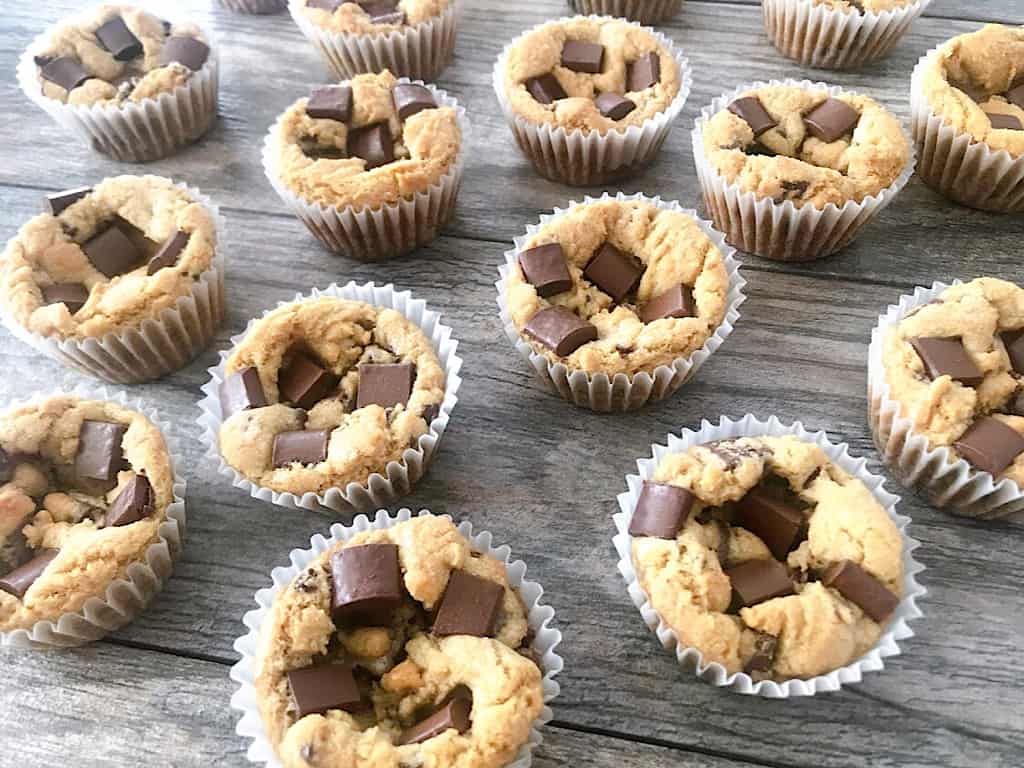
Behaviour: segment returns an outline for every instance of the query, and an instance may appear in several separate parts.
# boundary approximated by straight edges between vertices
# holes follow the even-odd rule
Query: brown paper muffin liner
[[[703,132],[710,119],[745,91],[768,86],[793,86],[807,89],[826,90],[833,96],[842,95],[843,89],[825,84],[788,79],[746,84],[716,99],[701,111],[692,133],[693,153],[706,207],[718,229],[724,232],[729,243],[737,248],[768,259],[783,261],[803,261],[821,258],[837,252],[854,240],[864,226],[886,207],[906,185],[914,171],[915,157],[912,147],[907,165],[894,182],[884,190],[859,202],[848,200],[841,208],[831,203],[821,210],[809,204],[798,208],[789,200],[779,203],[750,191],[742,191],[737,184],[728,183],[707,160],[703,144]]]
[[[614,197],[606,193],[600,198],[586,197],[582,204],[591,204],[610,200],[647,202],[663,210],[671,210],[690,215],[723,255],[729,279],[726,314],[722,322],[699,349],[686,358],[677,358],[669,365],[658,366],[653,372],[641,372],[634,375],[597,373],[571,369],[562,362],[553,363],[535,350],[519,333],[508,310],[506,298],[509,278],[516,266],[518,255],[531,237],[544,226],[564,216],[579,203],[572,202],[564,209],[556,208],[552,214],[542,215],[538,224],[528,225],[526,234],[513,240],[515,247],[505,253],[505,263],[499,268],[500,280],[496,283],[499,312],[505,334],[523,358],[528,361],[543,382],[569,402],[599,412],[630,411],[669,397],[693,377],[701,367],[731,334],[740,316],[739,307],[746,299],[743,291],[746,281],[739,273],[740,262],[735,259],[735,251],[726,245],[724,236],[691,210],[685,209],[678,203],[636,194],[627,196],[620,192]]]
[[[80,372],[111,383],[132,384],[150,381],[182,368],[206,348],[221,324],[225,310],[224,279],[226,268],[223,241],[226,224],[217,206],[197,189],[177,184],[179,188],[205,207],[212,217],[217,235],[217,245],[210,268],[195,281],[190,291],[156,317],[147,319],[137,326],[121,329],[93,338],[60,340],[34,333],[4,311],[0,319],[11,333],[40,352]]]
[[[285,10],[288,4],[288,0],[218,0],[219,4],[228,9],[235,12],[259,15],[274,14]]]
[[[943,118],[933,112],[924,94],[923,81],[924,71],[927,61],[938,54],[937,48],[924,55],[915,68],[911,80],[911,124],[919,158],[917,173],[925,183],[949,199],[974,208],[1003,213],[1024,212],[1024,157],[1014,157],[1004,150],[995,151],[983,142],[977,142],[969,133],[962,133],[945,124]]]
[[[299,495],[288,492],[278,492],[255,484],[228,464],[221,455],[219,447],[220,427],[224,420],[220,397],[221,386],[225,379],[225,366],[229,354],[248,334],[256,320],[250,321],[245,330],[231,339],[231,348],[221,352],[219,365],[209,369],[210,381],[201,388],[205,396],[198,403],[201,414],[198,420],[207,449],[206,456],[218,465],[218,473],[230,479],[233,485],[247,492],[254,498],[290,509],[302,508],[335,516],[385,507],[407,494],[427,471],[436,453],[458,399],[457,394],[461,384],[462,358],[455,353],[459,342],[452,338],[452,329],[441,323],[441,314],[428,308],[423,300],[414,299],[409,291],[398,292],[392,285],[358,284],[353,281],[343,286],[333,284],[322,290],[316,288],[308,295],[297,295],[292,302],[279,302],[277,308],[290,303],[317,299],[325,296],[362,302],[396,310],[421,329],[430,340],[446,375],[445,394],[440,411],[414,447],[405,450],[400,461],[390,461],[383,472],[374,473],[363,483],[352,482],[345,487],[331,488],[321,495],[310,492]]]
[[[457,14],[454,0],[440,15],[419,24],[386,33],[374,34],[359,34],[337,33],[321,28],[308,18],[299,0],[290,0],[288,7],[293,19],[305,37],[315,46],[338,79],[347,80],[360,73],[379,73],[386,69],[397,76],[427,81],[436,80],[454,56],[457,29]]]
[[[179,470],[184,462],[178,448],[172,439],[169,425],[160,419],[158,413],[137,400],[127,398],[122,392],[112,393],[105,388],[80,385],[69,393],[83,399],[110,401],[141,413],[161,431],[167,446],[173,473],[173,499],[166,511],[166,520],[158,527],[158,540],[147,549],[144,560],[137,561],[128,567],[124,578],[116,579],[109,584],[103,597],[91,597],[78,612],[64,614],[57,619],[36,622],[31,628],[0,632],[0,647],[31,649],[80,646],[99,639],[131,622],[160,590],[170,576],[183,547],[186,527],[186,513],[185,509],[186,483]],[[53,392],[33,399],[44,399],[61,393]]]
[[[937,298],[949,285],[937,281],[929,288],[917,287],[912,295],[903,295],[897,305],[890,305],[873,331],[868,356],[868,393],[869,419],[875,444],[884,461],[903,485],[922,494],[933,506],[951,514],[980,519],[1004,518],[1024,511],[1024,489],[1010,479],[997,480],[990,474],[976,469],[965,460],[955,458],[949,448],[941,446],[932,449],[926,437],[915,432],[912,420],[902,413],[900,403],[891,397],[882,358],[885,334],[911,311]]]
[[[932,0],[918,0],[902,7],[878,13],[872,12],[845,11],[815,4],[808,0],[762,0],[763,17],[767,34],[780,53],[806,66],[838,70],[860,68],[887,56],[907,31],[914,20],[924,12]]]
[[[355,208],[351,206],[328,206],[302,198],[287,187],[281,177],[275,150],[276,135],[282,128],[280,119],[274,124],[265,140],[262,159],[266,177],[282,200],[324,246],[335,253],[361,261],[381,261],[404,255],[433,241],[454,213],[463,174],[467,147],[471,138],[471,125],[464,109],[444,91],[421,81],[414,81],[430,89],[438,106],[455,108],[462,141],[457,157],[446,173],[427,189],[396,203],[385,204],[379,208]],[[409,83],[408,78],[400,78],[398,83]]]
[[[598,15],[620,17],[643,24],[652,24],[667,21],[676,15],[681,9],[683,5],[683,0],[568,0],[569,7],[577,14],[586,15]]]
[[[506,46],[498,58],[493,71],[493,86],[506,119],[520,149],[540,175],[551,180],[575,186],[593,186],[624,179],[637,174],[653,162],[684,106],[692,85],[692,72],[680,49],[666,36],[650,28],[644,29],[672,54],[680,73],[680,91],[666,109],[638,126],[630,126],[623,131],[611,130],[603,134],[596,131],[571,130],[531,122],[513,112],[504,88],[504,74],[511,49],[519,38]],[[569,21],[567,16],[553,22],[546,22],[529,30],[527,34],[548,24]]]

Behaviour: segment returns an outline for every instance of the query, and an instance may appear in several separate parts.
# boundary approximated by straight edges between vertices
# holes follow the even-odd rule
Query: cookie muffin
[[[386,528],[363,531],[319,554],[288,586],[278,592],[263,624],[256,653],[255,695],[266,736],[284,767],[304,768],[312,763],[327,768],[426,765],[496,768],[508,764],[527,743],[543,705],[542,673],[531,647],[533,633],[523,598],[512,585],[504,562],[474,548],[449,520],[427,515]]]
[[[683,5],[683,0],[568,0],[569,7],[577,14],[587,16],[591,15],[620,17],[643,24],[655,24],[668,21],[678,14]]]
[[[0,567],[0,632],[32,630],[39,621],[56,625],[63,615],[79,613],[87,601],[97,598],[107,604],[107,611],[93,611],[73,625],[82,636],[64,636],[61,645],[93,639],[129,621],[160,587],[180,546],[178,522],[184,524],[180,509],[169,519],[168,510],[182,505],[174,492],[174,473],[168,450],[159,428],[143,415],[117,403],[60,395],[15,406],[0,416]],[[133,600],[123,601],[107,589],[120,579],[131,583]]]

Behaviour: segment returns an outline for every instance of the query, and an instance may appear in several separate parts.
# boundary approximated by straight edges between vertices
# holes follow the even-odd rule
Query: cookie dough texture
[[[104,4],[88,11],[71,21],[60,24],[51,31],[42,47],[33,51],[33,55],[51,58],[70,57],[77,59],[92,77],[70,92],[59,86],[40,77],[41,90],[47,97],[76,106],[141,102],[171,91],[187,82],[194,73],[177,62],[163,67],[160,62],[162,48],[169,36],[190,37],[209,43],[198,27],[191,24],[173,24],[168,31],[162,19],[133,6]],[[99,42],[95,34],[97,29],[118,16],[122,17],[128,28],[143,45],[143,55],[126,62],[117,61]]]
[[[424,410],[443,401],[446,375],[428,336],[397,311],[360,302],[324,297],[284,305],[254,323],[248,334],[226,360],[225,376],[254,365],[257,369],[269,406],[235,413],[220,427],[220,450],[225,461],[257,485],[280,492],[322,493],[331,488],[345,488],[350,482],[364,483],[373,472],[385,473],[388,462],[400,461],[405,450],[416,445],[419,438],[428,431]],[[298,349],[312,356],[341,380],[337,395],[324,399],[307,412],[280,402],[277,376]],[[356,409],[360,363],[410,362],[417,367],[412,393],[407,404],[386,409],[374,404]],[[273,468],[272,449],[276,433],[302,429],[331,429],[327,460],[319,464]]]
[[[260,637],[256,683],[257,701],[269,738],[286,768],[308,768],[311,764],[328,768],[396,768],[415,765],[460,768],[497,768],[509,762],[525,742],[543,704],[541,673],[535,662],[518,652],[527,638],[528,626],[524,604],[509,583],[504,564],[492,557],[472,552],[469,543],[448,519],[425,515],[389,529],[366,531],[324,553],[276,598]],[[341,548],[373,543],[397,544],[404,583],[409,595],[429,611],[438,604],[453,570],[462,569],[502,585],[506,591],[495,639],[467,636],[435,637],[409,624],[408,613],[400,612],[393,626],[352,631],[333,625],[329,611],[331,592],[328,573],[331,554]],[[304,667],[329,650],[333,635],[339,637],[344,660],[378,677],[370,689],[373,711],[354,715],[335,710],[297,720],[290,708],[286,671]],[[451,730],[420,744],[397,746],[399,733],[462,684],[473,693],[472,728],[463,735]]]
[[[666,110],[679,93],[681,74],[672,53],[649,32],[637,25],[618,19],[577,17],[570,20],[551,22],[522,36],[510,48],[504,75],[504,91],[514,113],[532,123],[573,130],[605,132],[641,124]],[[599,74],[575,72],[561,65],[562,48],[567,41],[583,41],[604,45],[603,71]],[[656,85],[639,92],[626,92],[627,65],[650,52],[656,52],[660,58],[661,80]],[[537,102],[525,87],[528,80],[549,73],[553,74],[569,97],[548,105]],[[601,115],[593,100],[603,92],[623,94],[637,105],[623,120],[611,120]]]
[[[518,263],[509,276],[506,296],[509,313],[519,333],[538,310],[555,304],[564,306],[598,327],[598,340],[582,345],[568,357],[558,357],[550,348],[531,342],[533,349],[553,362],[563,362],[570,368],[593,372],[633,374],[671,364],[676,358],[684,358],[701,348],[725,318],[729,280],[722,252],[710,241],[692,217],[680,212],[663,210],[647,202],[608,201],[574,206],[567,214],[545,225],[527,242],[525,249],[553,242],[561,243],[574,283],[572,290],[543,299],[525,278]],[[698,315],[691,318],[668,318],[645,324],[639,318],[637,304],[613,304],[611,297],[583,277],[583,269],[605,241],[640,260],[646,266],[636,294],[639,305],[681,283],[692,288]]]
[[[830,9],[848,12],[864,12],[879,13],[896,10],[916,4],[919,0],[809,0],[812,4],[824,6]]]
[[[832,463],[820,448],[792,436],[748,438],[696,447],[685,452],[667,455],[658,465],[653,480],[686,488],[697,497],[692,516],[674,541],[647,537],[632,538],[633,563],[640,583],[662,621],[674,631],[682,645],[700,649],[705,663],[718,662],[731,674],[742,671],[754,652],[755,629],[779,638],[770,678],[778,680],[814,677],[844,666],[867,652],[879,639],[882,628],[840,593],[806,577],[844,559],[855,561],[897,595],[902,594],[902,539],[894,523],[864,484]],[[730,567],[749,560],[771,558],[769,550],[755,534],[737,526],[727,528],[714,518],[702,523],[702,511],[739,501],[768,474],[782,478],[810,509],[807,540],[789,555],[787,564],[797,578],[796,593],[741,609],[738,615],[728,613],[732,588],[718,555],[722,535],[730,537],[724,545]]]
[[[154,319],[191,292],[197,279],[212,266],[217,240],[214,221],[208,209],[171,181],[157,176],[118,176],[99,183],[91,193],[56,216],[44,213],[30,220],[7,245],[0,264],[0,297],[5,313],[32,333],[58,339],[83,339],[138,326],[145,320]],[[145,234],[147,256],[151,258],[167,239],[179,229],[191,235],[175,266],[162,269],[150,277],[146,262],[131,272],[111,278],[96,270],[80,246],[103,229],[117,216]],[[44,305],[42,289],[58,283],[83,283],[90,293],[87,303],[72,316],[64,303]]]
[[[725,108],[713,116],[703,130],[703,145],[706,158],[717,172],[729,183],[779,204],[790,201],[798,208],[809,205],[822,210],[830,203],[840,207],[848,201],[860,202],[866,197],[876,195],[894,183],[909,162],[910,146],[897,119],[870,97],[846,93],[836,97],[862,115],[850,139],[845,137],[829,143],[809,135],[803,117],[829,98],[828,91],[783,85],[747,90],[736,98],[757,97],[778,125],[755,138],[748,123]],[[758,144],[775,153],[774,157],[763,154],[748,154]]]
[[[993,414],[1019,432],[1024,433],[1024,403],[1018,402],[1024,392],[1024,378],[1014,372],[1000,334],[1024,328],[1024,290],[1013,283],[992,278],[981,278],[947,289],[936,300],[913,311],[887,332],[883,344],[883,364],[891,398],[900,404],[902,415],[911,419],[914,432],[926,437],[931,448],[948,447],[954,458],[959,458],[952,445],[976,420]],[[968,355],[985,376],[978,388],[966,386],[946,376],[931,380],[910,340],[919,337],[961,337]],[[1024,486],[1024,458],[1022,454],[1001,475]]]
[[[409,198],[438,183],[456,161],[462,140],[455,109],[448,107],[424,110],[403,121],[399,120],[391,94],[397,80],[389,71],[378,74],[357,75],[350,83],[353,90],[353,112],[349,124],[333,120],[310,118],[306,112],[307,98],[300,99],[285,112],[273,132],[273,150],[276,155],[276,167],[282,181],[292,192],[307,202],[336,207],[377,208]],[[349,131],[378,123],[387,123],[394,142],[394,162],[368,170],[362,157],[346,157]]]
[[[405,13],[405,24],[377,23],[372,22],[373,16],[355,2],[344,2],[332,13],[326,10],[309,6],[308,0],[300,0],[303,13],[318,26],[335,33],[346,34],[385,34],[392,31],[400,30],[405,26],[414,26],[428,21],[442,14],[452,4],[452,0],[399,0],[395,11]]]
[[[970,134],[974,141],[983,142],[995,151],[1005,150],[1014,157],[1024,156],[1024,131],[993,128],[986,112],[1014,116],[1024,125],[1024,109],[1007,101],[1003,94],[1024,82],[1024,26],[1016,27],[990,24],[977,31],[952,38],[940,47],[937,52],[926,60],[921,86],[933,113],[942,117],[944,122],[958,132]]]
[[[166,510],[173,500],[173,473],[166,444],[158,428],[141,414],[110,402],[79,399],[71,396],[58,396],[15,407],[0,417],[0,445],[8,454],[40,458],[18,461],[11,479],[0,487],[0,566],[6,572],[28,560],[37,549],[59,549],[59,553],[21,599],[0,591],[0,632],[29,627],[41,620],[57,620],[61,615],[78,611],[92,597],[102,598],[112,580],[125,577],[129,566],[144,559],[148,548],[159,541],[158,527],[166,520]],[[128,426],[122,445],[129,468],[119,473],[116,487],[106,493],[83,487],[73,479],[80,429],[84,420],[109,421]],[[131,524],[107,528],[97,527],[108,506],[135,474],[144,474],[151,484],[155,498],[154,514]],[[20,562],[7,562],[18,553]]]

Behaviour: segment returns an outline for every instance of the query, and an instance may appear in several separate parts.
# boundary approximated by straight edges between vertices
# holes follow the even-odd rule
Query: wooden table
[[[248,17],[209,7],[208,0],[175,2],[217,34],[223,65],[220,123],[204,141],[172,158],[143,167],[120,165],[82,147],[30,104],[14,83],[15,62],[27,43],[52,21],[88,2],[6,2],[0,25],[0,141],[0,226],[5,239],[37,210],[43,192],[85,184],[122,172],[155,172],[197,185],[221,205],[229,221],[229,315],[215,345],[184,371],[130,391],[161,410],[184,446],[190,531],[183,559],[164,591],[132,625],[91,647],[65,652],[5,652],[0,702],[0,766],[245,766],[246,741],[235,735],[228,668],[237,658],[232,648],[257,589],[269,584],[269,571],[332,522],[324,516],[261,504],[230,486],[203,457],[195,404],[219,349],[255,315],[307,288],[350,279],[392,282],[439,307],[459,338],[466,379],[439,458],[405,505],[468,519],[510,544],[545,588],[564,636],[562,692],[534,765],[547,766],[871,766],[1019,766],[1024,764],[1024,691],[1017,671],[1024,663],[1023,530],[1015,523],[976,524],[945,516],[906,493],[900,510],[912,516],[929,594],[903,654],[859,685],[810,699],[766,701],[716,689],[681,671],[644,625],[615,569],[611,518],[626,475],[666,433],[726,414],[776,414],[826,431],[878,465],[865,420],[866,350],[878,313],[916,285],[986,274],[1020,280],[1024,216],[992,216],[948,203],[915,180],[851,248],[822,262],[791,266],[745,257],[748,298],[735,333],[692,383],[669,401],[632,415],[603,416],[576,409],[543,390],[501,333],[492,287],[504,249],[538,215],[585,193],[537,178],[516,150],[490,87],[490,70],[501,47],[522,30],[567,12],[561,0],[464,0],[456,60],[439,83],[466,104],[476,132],[458,214],[442,238],[411,257],[381,265],[363,265],[327,254],[279,201],[264,178],[258,157],[264,133],[280,111],[329,73],[288,16]],[[1021,0],[937,0],[887,60],[857,74],[805,71],[778,55],[764,36],[757,2],[688,1],[681,16],[663,29],[686,50],[694,69],[694,91],[656,166],[622,187],[700,206],[689,141],[693,118],[714,96],[752,79],[801,75],[863,90],[907,118],[909,75],[919,56],[947,37],[977,28],[982,20],[1024,23]],[[4,401],[81,379],[2,332],[0,338]]]

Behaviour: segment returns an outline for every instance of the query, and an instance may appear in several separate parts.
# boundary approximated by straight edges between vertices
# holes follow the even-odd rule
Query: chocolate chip
[[[73,315],[77,312],[88,302],[89,292],[85,285],[77,283],[59,283],[42,288],[43,304],[48,305],[63,303],[67,308],[69,313]]]
[[[323,10],[333,14],[343,3],[350,0],[307,0],[307,7]]]
[[[773,198],[776,203],[781,203],[787,200],[799,200],[804,196],[809,187],[809,182],[801,180],[794,181],[784,180],[781,184],[781,192]]]
[[[123,62],[128,61],[143,55],[143,43],[131,32],[121,16],[117,16],[104,24],[97,29],[95,34],[102,47],[113,55],[114,60]]]
[[[307,102],[306,112],[309,117],[316,119],[328,119],[340,122],[347,123],[351,116],[353,93],[350,86],[327,86],[317,88],[313,90]]]
[[[833,142],[854,130],[860,119],[860,113],[844,102],[835,98],[829,98],[805,116],[804,121],[810,134],[815,137],[827,143]]]
[[[569,40],[564,43],[561,56],[561,65],[573,71],[594,74],[599,74],[602,70],[604,51],[604,45],[583,41]]]
[[[436,636],[469,635],[481,637],[490,637],[494,635],[498,616],[504,596],[504,590],[500,584],[473,575],[465,571],[459,570],[452,572],[439,606],[432,630]]]
[[[95,268],[109,278],[133,271],[143,260],[144,254],[127,234],[119,220],[115,220],[111,225],[91,238],[81,248]]]
[[[1018,373],[1024,375],[1024,329],[1003,333],[1001,337],[1009,357],[1012,369]]]
[[[639,310],[639,315],[642,322],[651,323],[661,319],[695,317],[698,311],[689,286],[680,284],[648,300]]]
[[[606,242],[597,251],[588,263],[583,272],[584,277],[611,297],[615,303],[619,303],[636,288],[644,272],[645,267],[633,257],[623,253],[610,243]]]
[[[169,237],[150,261],[146,273],[151,276],[164,268],[175,266],[178,262],[181,253],[189,242],[190,234],[179,230]]]
[[[570,310],[560,306],[550,306],[539,311],[532,317],[523,329],[524,334],[554,351],[556,355],[563,357],[569,355],[581,346],[597,339],[597,327],[583,320]]]
[[[236,413],[253,408],[258,408],[266,406],[267,402],[257,367],[250,366],[228,376],[221,385],[220,396],[223,418],[228,418]]]
[[[547,105],[551,104],[558,100],[567,98],[567,94],[553,74],[549,73],[528,80],[525,85],[527,90],[534,99],[541,104]]]
[[[729,577],[732,585],[734,600],[740,607],[748,607],[774,598],[792,594],[794,590],[794,586],[786,568],[783,564],[773,559],[750,560],[725,570],[725,574]]]
[[[358,369],[359,375],[357,403],[356,408],[362,408],[372,404],[385,408],[407,404],[415,378],[415,367],[407,362],[399,364],[361,364]]]
[[[925,367],[930,378],[934,380],[944,375],[969,387],[977,387],[984,379],[984,374],[968,355],[960,337],[941,338],[925,337],[918,337],[909,340]]]
[[[877,622],[883,622],[891,615],[898,605],[899,599],[877,579],[854,561],[844,560],[829,567],[822,576],[821,581],[825,586],[835,588],[847,599],[856,604],[870,617]]]
[[[529,249],[519,254],[518,260],[526,280],[534,286],[538,295],[545,298],[570,290],[574,284],[560,243],[550,243]]]
[[[305,354],[297,353],[292,358],[288,365],[279,371],[278,388],[283,399],[298,408],[309,410],[334,390],[338,383],[338,378],[326,370]]]
[[[305,465],[321,463],[326,459],[330,434],[330,430],[303,430],[282,432],[276,435],[273,442],[272,459],[273,467],[278,468],[289,466],[296,463]]]
[[[1017,131],[1024,130],[1024,126],[1018,118],[1011,115],[992,113],[986,112],[985,114],[989,119],[992,129],[999,130],[1012,130]]]
[[[958,454],[979,470],[987,472],[996,477],[1009,467],[1024,450],[1024,436],[1003,422],[993,417],[987,417],[977,421],[953,445]]]
[[[390,132],[387,123],[378,123],[373,125],[350,132],[347,141],[347,149],[349,156],[362,158],[365,162],[367,171],[394,162],[394,148]]]
[[[1008,91],[1005,95],[1006,100],[1010,103],[1024,110],[1024,82]]]
[[[174,36],[167,39],[160,52],[160,66],[166,66],[173,63],[178,63],[193,71],[199,71],[204,65],[209,57],[210,49],[207,44],[193,37]]]
[[[362,698],[349,664],[325,664],[287,672],[287,677],[296,714],[300,718],[313,714],[322,714],[331,710],[356,711],[362,707]]]
[[[370,544],[361,546],[346,547],[336,552],[331,558],[332,591],[331,614],[335,624],[373,626],[386,626],[390,624],[395,611],[400,605],[404,594],[399,563],[397,546],[392,544]]]
[[[150,483],[146,477],[136,474],[124,487],[115,499],[105,516],[104,527],[115,527],[130,524],[149,516],[153,514],[155,501],[153,491]]]
[[[91,77],[78,60],[70,57],[60,57],[51,60],[42,67],[40,74],[42,78],[55,84],[67,91],[71,91],[81,85]]]
[[[739,98],[728,105],[728,110],[742,119],[747,123],[753,132],[755,138],[778,125],[777,121],[773,119],[757,96]]]
[[[601,94],[595,98],[595,105],[603,116],[612,120],[620,120],[626,117],[636,108],[636,104],[632,101],[619,94],[609,92]]]
[[[42,574],[47,566],[55,559],[60,551],[56,549],[42,549],[32,560],[9,572],[0,579],[0,590],[8,593],[21,600],[32,585]]]
[[[45,199],[45,203],[46,211],[52,215],[57,216],[69,207],[92,192],[92,187],[81,187],[47,195]]]
[[[754,142],[754,143],[744,148],[744,153],[751,156],[759,156],[776,157],[778,153],[759,142]]]
[[[744,670],[747,674],[754,672],[764,672],[769,670],[773,663],[778,641],[777,637],[761,632],[756,632],[753,655],[747,661]]]
[[[80,478],[108,481],[116,478],[117,472],[126,467],[122,447],[122,440],[128,428],[123,424],[92,420],[84,420],[79,431],[79,443],[75,463],[75,474]]]
[[[764,487],[755,487],[738,504],[737,523],[759,537],[777,559],[784,560],[797,543],[805,523],[805,518],[801,512]]]
[[[641,91],[660,83],[660,56],[655,52],[649,52],[636,60],[627,64],[627,91],[632,92]]]
[[[436,108],[436,103],[432,93],[425,86],[414,84],[398,84],[393,88],[392,93],[395,107],[399,117],[403,121],[424,110]]]
[[[464,733],[470,729],[471,723],[472,700],[462,696],[455,696],[435,712],[413,726],[407,729],[400,735],[397,744],[401,745],[421,743],[453,729],[460,733]]]
[[[629,535],[634,536],[648,536],[666,539],[675,539],[691,514],[695,498],[689,490],[678,486],[645,481],[629,527]]]

